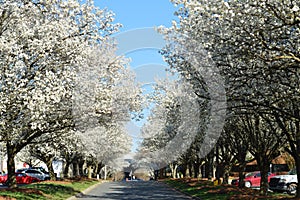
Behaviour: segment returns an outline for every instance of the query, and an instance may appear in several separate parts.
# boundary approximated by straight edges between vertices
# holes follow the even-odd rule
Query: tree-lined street
[[[105,8],[98,8],[93,0],[0,0],[0,137],[1,161],[6,161],[5,183],[10,188],[16,188],[16,160],[30,167],[42,164],[47,168],[52,181],[58,179],[110,179],[116,181],[135,177],[145,180],[170,177],[175,178],[201,178],[217,184],[229,184],[229,176],[235,176],[238,188],[252,187],[250,180],[245,184],[244,180],[247,172],[259,171],[259,187],[260,195],[268,195],[270,187],[268,176],[269,172],[279,175],[294,171],[293,179],[276,177],[272,182],[273,191],[287,190],[300,198],[300,97],[300,0],[170,0],[177,9],[170,27],[160,26],[155,29],[166,43],[158,52],[168,67],[169,76],[152,84],[151,91],[144,91],[131,68],[130,55],[117,55],[118,43],[114,35],[118,33],[123,24],[115,23],[115,13]],[[120,198],[171,199],[179,194],[155,182],[130,181],[106,183],[79,198],[98,198],[116,199]],[[137,122],[140,133],[137,144],[133,144],[134,139],[127,126],[131,122]],[[127,39],[128,45],[144,41],[153,41],[144,34],[138,35],[133,34],[136,38]]]

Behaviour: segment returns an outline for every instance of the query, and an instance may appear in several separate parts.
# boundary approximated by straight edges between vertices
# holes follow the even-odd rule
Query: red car
[[[257,172],[251,172],[246,174],[245,176],[244,183],[245,181],[245,186],[250,188],[251,187],[260,187],[261,175],[260,171],[255,171]],[[233,179],[231,183],[233,185],[238,185],[239,181],[239,179]],[[275,176],[275,174],[268,172],[268,182],[269,182],[271,177],[274,176]]]
[[[17,184],[28,184],[36,182],[40,182],[40,180],[39,179],[28,175],[24,173],[17,173],[15,174],[16,176],[16,180]],[[5,174],[0,176],[0,184],[1,182],[4,186],[6,184],[8,176],[9,175]]]

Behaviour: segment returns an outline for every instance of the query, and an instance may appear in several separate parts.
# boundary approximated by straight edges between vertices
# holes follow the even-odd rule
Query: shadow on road
[[[136,182],[120,182],[106,183],[110,185],[107,186],[107,192],[97,194],[97,191],[91,192],[87,194],[82,194],[76,198],[80,199],[93,199],[114,200],[126,199],[137,200],[172,200],[179,199],[183,200],[192,199],[189,197],[187,197],[180,193],[176,191],[171,189],[163,184],[152,181],[140,181]]]

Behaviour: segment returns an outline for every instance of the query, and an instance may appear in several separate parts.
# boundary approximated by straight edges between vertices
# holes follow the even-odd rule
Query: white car
[[[43,173],[44,175],[44,180],[50,180],[50,177],[49,172],[48,172],[42,167],[32,167],[28,169],[32,169],[37,170]]]
[[[297,170],[293,169],[286,175],[278,175],[271,178],[269,184],[269,189],[275,192],[277,191],[280,192],[286,192],[289,194],[295,194],[298,182],[296,171]]]

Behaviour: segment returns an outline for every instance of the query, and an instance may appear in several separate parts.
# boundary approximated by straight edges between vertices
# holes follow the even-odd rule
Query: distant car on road
[[[254,171],[256,172],[251,172],[246,174],[245,176],[244,183],[245,181],[245,186],[250,188],[251,187],[260,187],[261,175],[260,171]],[[236,185],[237,186],[239,182],[239,179],[233,179],[231,183],[232,185]],[[271,177],[275,176],[275,174],[268,172],[268,182],[269,182]]]
[[[39,179],[35,177],[30,176],[25,173],[21,173],[17,172],[15,174],[16,176],[16,180],[17,184],[28,184],[36,182],[40,182],[40,179]],[[6,185],[7,183],[8,175],[6,174],[4,174],[0,176],[0,183],[2,183],[2,185]]]
[[[128,177],[130,178],[125,178],[121,181],[143,181],[143,179],[138,178],[134,178]]]

